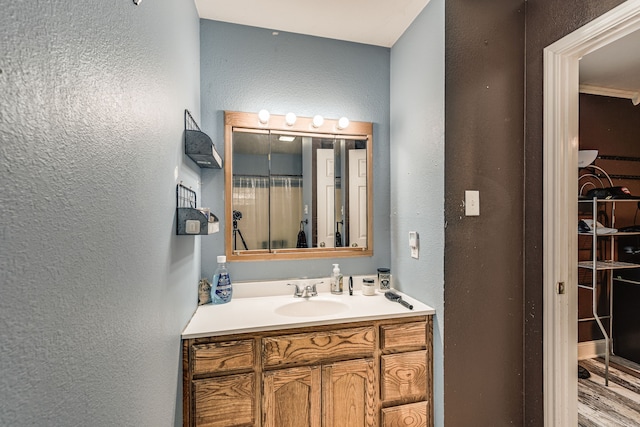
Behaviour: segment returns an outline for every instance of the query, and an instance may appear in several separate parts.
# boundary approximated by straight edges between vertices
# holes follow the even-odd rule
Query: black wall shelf
[[[191,158],[200,168],[206,168],[221,169],[223,164],[222,159],[216,149],[211,139],[206,133],[202,132],[200,128],[189,111],[185,109],[185,154]]]
[[[176,188],[177,211],[176,216],[176,235],[206,235],[215,233],[219,231],[219,222],[217,217],[207,209],[197,208],[197,197],[195,191],[179,183]]]

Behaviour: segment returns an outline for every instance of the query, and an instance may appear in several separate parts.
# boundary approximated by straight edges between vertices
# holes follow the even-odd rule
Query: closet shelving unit
[[[598,233],[598,207],[603,206],[606,212],[610,212],[611,223],[609,228],[615,228],[615,211],[617,203],[638,203],[638,199],[579,199],[579,203],[588,203],[592,205],[593,230],[587,233],[579,231],[579,235],[586,235],[591,236],[591,259],[587,261],[578,261],[578,268],[591,270],[591,285],[580,284],[577,286],[592,290],[592,310],[594,318],[605,340],[606,351],[605,356],[605,385],[608,386],[609,362],[609,357],[612,353],[612,343],[611,334],[613,326],[613,291],[614,271],[616,270],[640,268],[640,264],[618,261],[616,251],[616,239],[621,236],[639,235],[640,232],[628,232]],[[604,285],[609,292],[609,316],[599,316],[597,304],[597,288]],[[609,332],[604,328],[603,319],[609,319]],[[605,241],[605,251],[599,251],[599,243]],[[600,282],[597,277],[599,272],[603,272],[604,277]]]

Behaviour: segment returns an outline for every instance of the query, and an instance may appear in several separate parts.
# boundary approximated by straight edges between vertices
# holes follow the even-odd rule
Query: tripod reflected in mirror
[[[340,228],[341,224],[344,228],[344,222],[342,219],[341,221],[337,221],[336,225],[335,240],[335,247],[341,247],[343,246],[342,239],[342,235],[340,231]]]
[[[240,229],[238,227],[238,220],[242,219],[242,214],[239,210],[234,210],[233,213],[233,249],[237,251],[237,237],[239,236],[241,240],[244,250],[248,250],[248,248],[242,234]]]

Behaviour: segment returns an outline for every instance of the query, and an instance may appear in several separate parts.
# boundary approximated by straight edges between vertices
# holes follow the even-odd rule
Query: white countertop
[[[409,310],[398,302],[389,301],[382,292],[370,297],[363,295],[359,286],[362,281],[358,280],[351,297],[345,287],[345,292],[341,295],[334,295],[328,292],[328,288],[322,285],[318,286],[318,296],[308,298],[293,298],[293,289],[281,284],[277,287],[279,295],[255,296],[245,296],[246,292],[238,292],[243,297],[236,297],[236,286],[234,283],[234,297],[229,303],[217,305],[210,304],[199,306],[181,335],[183,339],[292,328],[340,323],[435,314],[435,309],[395,290],[406,301],[413,305],[413,309]],[[291,303],[313,305],[316,301],[331,301],[343,304],[348,307],[340,306],[343,311],[333,314],[317,315],[310,311],[302,310],[303,315],[294,316],[278,314],[275,309]],[[283,289],[289,292],[285,295],[281,294]]]

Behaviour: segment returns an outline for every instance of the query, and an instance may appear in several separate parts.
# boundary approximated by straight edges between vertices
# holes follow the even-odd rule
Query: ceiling
[[[583,57],[580,61],[580,75],[581,92],[602,95],[615,96],[632,99],[635,105],[640,101],[640,49],[640,31],[636,31]]]
[[[324,0],[320,1],[304,0],[195,0],[196,7],[201,18],[270,29],[276,31],[289,32],[386,47],[392,47],[430,0]]]
[[[322,0],[322,2],[309,0],[194,0],[199,14],[200,18],[270,29],[279,32],[289,32],[386,47],[392,47],[430,0]],[[640,104],[640,54],[636,53],[640,44],[640,30],[583,57],[580,62],[580,74],[581,92],[628,98]]]

